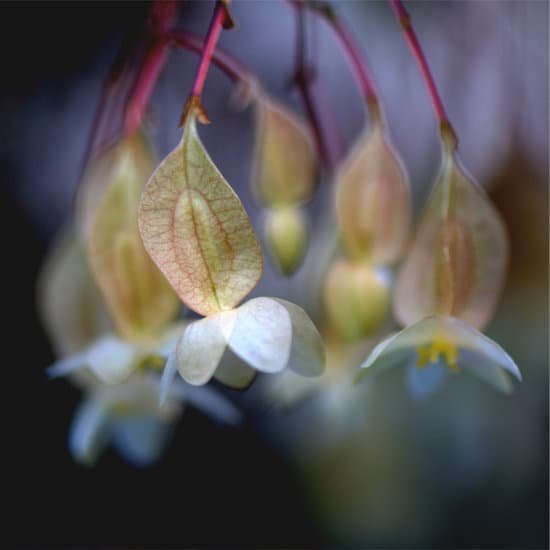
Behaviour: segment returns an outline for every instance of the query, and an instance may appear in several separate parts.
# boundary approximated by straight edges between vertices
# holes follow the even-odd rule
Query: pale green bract
[[[234,308],[254,287],[262,276],[263,262],[261,250],[248,217],[238,197],[211,160],[200,141],[196,127],[196,112],[192,107],[186,116],[181,143],[162,162],[152,175],[142,195],[138,215],[140,232],[147,251],[185,304],[202,315],[209,315]]]

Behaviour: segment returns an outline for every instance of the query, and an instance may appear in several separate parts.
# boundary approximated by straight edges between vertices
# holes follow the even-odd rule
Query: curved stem
[[[455,150],[458,144],[457,136],[451,124],[438,91],[426,59],[411,23],[411,19],[401,0],[388,0],[401,27],[412,54],[416,61],[425,83],[432,102],[433,107],[440,125],[440,134],[445,147],[449,150]]]
[[[213,52],[211,58],[211,62],[223,72],[232,80],[236,82],[241,81],[247,82],[255,80],[245,66],[227,52],[217,47]],[[204,48],[204,41],[198,36],[190,32],[182,30],[172,30],[169,35],[173,45],[201,54]]]
[[[146,36],[144,57],[126,105],[124,129],[126,135],[133,133],[141,124],[146,109],[153,91],[167,59],[167,41],[164,35],[174,23],[177,13],[177,2],[173,0],[166,1],[155,0],[149,12],[145,27]]]
[[[365,100],[370,117],[374,121],[380,121],[380,112],[378,94],[373,75],[371,70],[355,40],[351,33],[347,27],[328,3],[324,2],[306,2],[304,5],[326,20],[333,31],[337,38],[347,59],[351,71]],[[297,1],[293,0],[293,4]]]
[[[211,61],[220,35],[223,28],[230,28],[234,25],[228,9],[229,0],[218,0],[216,4],[209,28],[207,32],[201,57],[190,96],[187,102],[182,115],[180,123],[182,126],[189,107],[192,105],[199,111],[199,120],[204,123],[208,123],[209,121],[201,102],[201,97]]]

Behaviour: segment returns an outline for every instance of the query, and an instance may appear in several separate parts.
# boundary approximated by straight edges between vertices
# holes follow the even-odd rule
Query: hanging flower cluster
[[[230,424],[237,424],[242,415],[226,396],[206,385],[215,378],[224,387],[247,389],[259,375],[290,371],[284,391],[302,387],[301,378],[315,378],[342,362],[347,382],[360,365],[359,380],[392,367],[405,366],[411,386],[419,395],[431,392],[446,374],[467,370],[505,392],[511,391],[510,374],[521,380],[517,366],[501,347],[479,332],[489,323],[503,285],[507,260],[507,238],[503,222],[482,189],[464,172],[456,156],[457,142],[432,81],[428,80],[440,122],[443,151],[442,169],[410,245],[411,199],[407,174],[390,140],[373,79],[353,42],[330,7],[317,2],[294,5],[300,18],[306,8],[326,18],[341,41],[366,100],[369,125],[334,173],[333,202],[340,245],[323,272],[323,283],[317,299],[323,303],[320,326],[329,346],[327,353],[319,330],[303,308],[281,297],[248,297],[263,275],[263,252],[241,200],[209,156],[200,139],[197,124],[210,122],[200,99],[210,64],[215,63],[240,85],[247,84],[248,100],[256,109],[256,141],[251,186],[263,212],[262,222],[266,247],[281,276],[289,276],[302,265],[311,235],[304,205],[313,198],[323,166],[327,168],[326,147],[306,80],[299,80],[311,125],[274,99],[229,56],[215,48],[219,34],[232,24],[227,1],[217,3],[205,41],[173,29],[177,5],[173,2],[154,3],[148,25],[154,31],[128,102],[124,127],[113,142],[88,152],[87,167],[81,182],[73,226],[54,247],[41,275],[39,298],[43,320],[59,359],[48,371],[51,377],[67,376],[86,395],[71,428],[70,448],[77,459],[91,464],[109,441],[131,462],[145,465],[157,459],[186,401]],[[171,46],[181,46],[201,54],[197,75],[183,113],[181,141],[159,165],[146,136],[143,113]],[[395,317],[405,328],[396,334],[384,334],[392,303]],[[132,58],[112,82],[121,86],[136,63]],[[410,39],[412,31],[400,2],[392,2]],[[305,72],[302,58],[296,72],[297,78]],[[391,270],[402,260],[396,278]],[[420,54],[421,68],[430,76]],[[190,311],[202,316],[192,321]],[[345,393],[355,389],[346,382]]]

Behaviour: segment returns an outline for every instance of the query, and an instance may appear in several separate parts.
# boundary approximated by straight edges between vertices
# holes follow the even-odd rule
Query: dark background
[[[5,510],[1,539],[7,547],[268,547],[407,546],[407,533],[396,533],[390,540],[335,541],[313,516],[300,479],[285,458],[250,424],[239,430],[222,427],[190,409],[178,425],[176,436],[159,463],[146,471],[130,466],[109,449],[92,470],[75,464],[66,447],[68,428],[80,395],[65,381],[48,382],[43,370],[55,357],[36,316],[34,287],[38,270],[53,232],[70,210],[70,193],[57,206],[32,199],[32,189],[20,174],[30,168],[38,174],[45,159],[33,134],[33,124],[49,124],[37,129],[45,140],[59,130],[55,118],[42,115],[63,110],[77,83],[88,78],[97,87],[124,32],[140,25],[146,12],[146,4],[106,2],[50,3],[0,3],[0,153],[1,183],[0,248],[2,252],[4,408],[2,503]],[[536,463],[529,484],[507,497],[497,498],[491,481],[449,503],[444,513],[455,519],[431,545],[435,547],[546,548],[548,541],[548,454]],[[75,151],[82,150],[94,106],[86,105],[86,114],[73,126]],[[58,185],[74,189],[78,162],[75,157],[67,171],[65,182],[49,181],[52,190]],[[547,404],[540,408],[535,432],[548,443]],[[191,2],[186,8],[189,18],[200,8]],[[71,142],[73,135],[65,134],[62,141]],[[262,9],[258,3],[250,3],[250,9]],[[46,222],[39,223],[41,208]],[[51,157],[50,163],[63,162]]]

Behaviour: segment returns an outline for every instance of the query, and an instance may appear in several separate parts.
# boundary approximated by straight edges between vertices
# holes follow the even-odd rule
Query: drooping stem
[[[306,44],[305,21],[302,3],[291,3],[295,7],[296,17],[296,33],[295,64],[293,80],[299,92],[312,133],[319,158],[322,163],[330,167],[332,163],[329,153],[327,144],[324,137],[321,123],[318,114],[316,104],[311,91],[311,85],[315,77],[314,69],[306,60]]]
[[[146,25],[147,38],[144,57],[126,107],[125,120],[125,135],[131,134],[141,125],[144,114],[156,84],[168,57],[168,40],[166,35],[175,20],[177,11],[177,3],[173,0],[166,1],[155,0],[151,8]]]
[[[378,94],[372,72],[353,36],[345,24],[328,3],[324,2],[305,2],[304,5],[319,15],[323,17],[330,26],[338,40],[347,59],[350,69],[365,100],[369,114],[372,120],[380,120],[380,112]]]
[[[439,122],[441,138],[445,147],[449,150],[454,151],[458,144],[458,139],[449,119],[438,91],[426,59],[411,23],[411,18],[401,0],[388,0],[401,27],[412,54],[416,61],[425,83],[436,115]]]
[[[141,125],[144,114],[156,84],[168,57],[167,42],[166,38],[158,38],[152,45],[146,56],[135,84],[134,89],[127,104],[125,118],[125,132],[127,136],[132,133]]]
[[[204,86],[213,55],[220,35],[223,28],[230,28],[234,25],[228,9],[229,0],[218,0],[216,4],[207,34],[205,39],[201,57],[190,96],[187,102],[180,121],[182,125],[190,105],[193,105],[199,112],[199,120],[204,123],[208,123],[209,121],[201,102],[201,97]]]
[[[213,52],[211,58],[211,62],[223,72],[232,80],[236,82],[250,82],[254,80],[253,77],[243,64],[228,53],[220,48],[216,48]],[[173,45],[201,54],[204,48],[204,41],[198,36],[190,32],[181,30],[173,30],[169,35]]]

